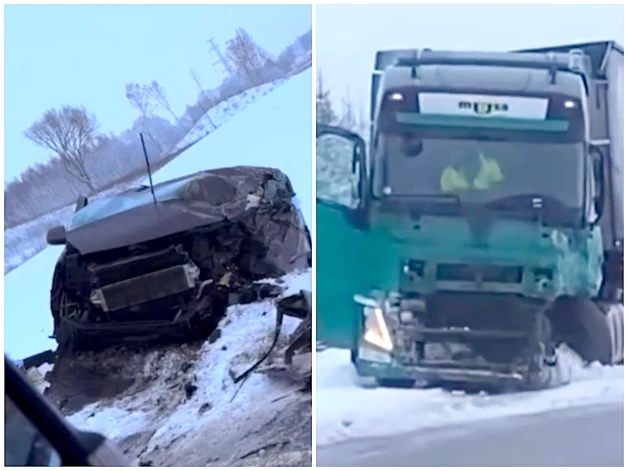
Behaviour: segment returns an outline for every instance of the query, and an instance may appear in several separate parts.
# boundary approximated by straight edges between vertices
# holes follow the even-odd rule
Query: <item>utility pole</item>
[[[230,76],[236,76],[231,65],[227,59],[225,58],[220,49],[215,43],[214,38],[211,38],[205,42],[210,43],[210,51],[217,59],[212,65],[217,66],[215,65],[221,64]]]

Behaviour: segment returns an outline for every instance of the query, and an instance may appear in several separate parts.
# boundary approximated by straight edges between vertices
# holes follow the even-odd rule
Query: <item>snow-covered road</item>
[[[585,368],[576,354],[563,347],[561,353],[570,365],[573,377],[571,384],[546,391],[496,395],[470,394],[444,391],[440,389],[395,389],[364,387],[368,382],[357,377],[347,350],[330,349],[317,353],[316,368],[317,405],[316,409],[317,447],[321,447],[327,464],[342,464],[332,461],[340,456],[332,445],[347,441],[362,446],[371,438],[398,435],[417,437],[428,436],[428,430],[436,429],[467,430],[471,427],[492,420],[521,418],[527,416],[543,417],[550,412],[562,411],[566,413],[588,407],[603,406],[623,410],[624,385],[623,367],[605,367],[594,365]],[[342,463],[359,466],[360,459],[353,461],[344,457]]]
[[[474,422],[462,426],[454,425],[377,438],[355,439],[317,449],[317,465],[322,466],[379,466],[383,467],[412,466],[475,466],[479,467],[496,466],[502,467],[517,466],[584,466],[597,468],[603,466],[622,467],[624,462],[623,404],[602,406],[583,406],[529,415],[522,415]]]

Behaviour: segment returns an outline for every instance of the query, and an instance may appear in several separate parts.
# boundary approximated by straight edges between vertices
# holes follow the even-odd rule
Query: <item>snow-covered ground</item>
[[[572,371],[572,384],[538,392],[528,392],[498,395],[468,394],[444,391],[440,389],[397,389],[365,387],[366,380],[357,377],[348,350],[330,349],[316,353],[316,409],[317,447],[355,438],[374,437],[411,432],[422,429],[482,421],[502,417],[535,414],[569,408],[602,404],[623,404],[624,390],[623,367],[603,367],[598,364],[585,368],[578,356],[566,347],[559,352]]]
[[[70,221],[75,208],[75,204],[71,204],[39,217],[33,220],[12,228],[5,231],[5,263],[4,265],[5,275],[32,258],[46,248],[45,234],[48,228],[57,225],[65,225]],[[144,180],[144,176],[140,179],[132,180],[122,184],[118,184],[106,190],[91,198],[93,200],[107,197],[118,192],[137,186]]]
[[[233,377],[251,365],[269,349],[275,330],[276,314],[275,299],[251,304],[231,306],[219,327],[221,333],[218,340],[205,342],[199,351],[192,355],[184,348],[176,347],[155,354],[144,360],[145,367],[136,380],[138,392],[90,405],[69,417],[70,421],[80,429],[101,432],[118,443],[124,443],[131,457],[166,465],[169,461],[183,466],[202,465],[213,459],[227,462],[259,447],[252,432],[274,417],[272,411],[276,403],[303,399],[296,394],[298,385],[277,383],[265,375],[253,373],[243,384],[234,384]],[[311,287],[311,271],[288,274],[281,281],[285,289],[283,297]],[[299,322],[295,319],[285,318],[282,333],[290,334]],[[206,445],[199,450],[189,442],[200,436]],[[188,398],[184,388],[185,383],[196,388]],[[160,456],[161,450],[168,450],[169,457]],[[191,447],[195,457],[182,450]],[[251,434],[250,440],[241,441],[246,434]],[[202,454],[211,450],[210,457]],[[187,369],[181,367],[191,363]]]
[[[167,152],[173,153],[186,147],[207,136],[217,128],[223,125],[236,114],[240,112],[263,96],[268,94],[284,82],[282,79],[247,90],[226,100],[209,110],[181,140]]]
[[[311,224],[311,190],[312,170],[311,159],[312,135],[311,69],[293,77],[202,140],[157,172],[154,177],[155,183],[211,168],[238,165],[274,166],[285,172],[291,179],[307,224]],[[49,294],[54,266],[61,251],[60,247],[49,247],[5,276],[5,352],[15,359],[20,359],[54,347],[56,343],[47,337],[52,334],[52,321],[49,305]]]

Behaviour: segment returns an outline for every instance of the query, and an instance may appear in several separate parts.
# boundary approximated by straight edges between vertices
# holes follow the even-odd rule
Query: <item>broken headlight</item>
[[[382,307],[375,301],[361,296],[355,296],[354,300],[363,306],[363,313],[365,317],[364,328],[364,340],[368,343],[389,352],[393,350],[393,345],[389,330],[387,328]]]
[[[365,329],[364,340],[387,351],[392,351],[393,347],[392,341],[384,320],[383,311],[381,308],[372,308],[364,307],[365,323]]]

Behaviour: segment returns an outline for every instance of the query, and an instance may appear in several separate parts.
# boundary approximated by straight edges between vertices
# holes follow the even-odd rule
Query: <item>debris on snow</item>
[[[159,466],[166,466],[170,463],[189,466],[205,465],[210,458],[222,462],[248,463],[253,459],[247,447],[251,444],[262,447],[271,440],[260,437],[259,442],[249,436],[256,429],[273,430],[275,423],[281,422],[281,431],[288,426],[298,428],[301,437],[309,427],[311,445],[311,393],[302,391],[298,383],[278,382],[264,374],[251,374],[243,384],[234,384],[232,370],[242,371],[259,359],[269,348],[275,333],[277,306],[286,295],[277,299],[267,299],[250,304],[230,306],[219,326],[222,335],[213,342],[161,347],[145,356],[144,362],[140,364],[141,354],[134,355],[126,349],[123,353],[128,369],[119,373],[121,379],[135,371],[135,381],[122,393],[87,406],[69,417],[70,421],[80,428],[100,432],[123,444],[130,457]],[[289,444],[267,450],[269,460],[276,460],[278,453],[294,461],[296,457],[285,453],[300,452],[298,460],[311,462],[310,445],[305,446],[306,438],[299,438],[296,445],[291,437]],[[282,286],[286,293],[294,291],[296,287],[311,286],[311,271],[288,274],[272,286]],[[280,333],[283,345],[298,326],[298,319],[286,317]],[[202,451],[191,452],[189,447],[201,437],[206,438]],[[299,417],[299,421],[280,419],[285,410]],[[229,455],[219,456],[222,449],[232,449]],[[288,436],[298,433],[293,429]]]

